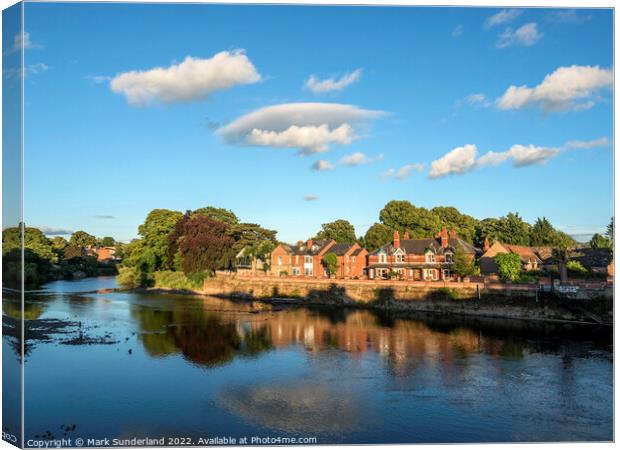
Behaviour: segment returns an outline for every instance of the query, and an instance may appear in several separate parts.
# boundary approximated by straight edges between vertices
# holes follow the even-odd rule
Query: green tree
[[[453,271],[458,275],[462,277],[467,277],[475,275],[477,272],[474,260],[472,256],[466,253],[462,245],[458,245],[453,256]]]
[[[230,225],[238,224],[239,220],[237,216],[231,211],[223,208],[219,208],[211,206],[200,208],[192,212],[192,214],[202,215],[216,221],[223,222]]]
[[[51,241],[53,248],[62,251],[68,245],[68,241],[63,237],[59,236],[55,236]]]
[[[379,223],[375,223],[368,229],[364,237],[364,243],[367,250],[371,252],[376,250],[387,243],[391,242],[393,235],[393,230],[387,226],[383,224]]]
[[[235,242],[233,246],[236,254],[242,249],[251,246],[255,244],[259,244],[265,241],[269,241],[274,244],[276,243],[276,231],[272,230],[266,229],[257,224],[249,223],[237,223],[233,224],[229,224],[227,228],[229,236],[231,236]]]
[[[356,236],[354,226],[346,220],[340,219],[332,222],[322,224],[322,230],[316,234],[315,239],[324,239],[328,240],[332,239],[339,243],[352,243],[356,242]]]
[[[431,211],[421,207],[416,207],[408,201],[398,201],[394,200],[387,203],[381,211],[379,216],[381,222],[392,230],[396,229],[402,232],[409,231],[412,238],[420,238],[432,236],[441,229],[441,219]]]
[[[613,216],[610,220],[610,222],[607,227],[606,231],[606,235],[607,239],[611,242],[613,248],[614,236],[614,220]]]
[[[338,263],[337,256],[336,254],[332,252],[327,252],[323,257],[323,262],[325,266],[326,267],[330,277],[333,275],[336,275],[338,267]]]
[[[554,260],[557,264],[561,282],[566,283],[568,277],[567,270],[567,264],[570,258],[570,252],[575,245],[575,241],[565,233],[558,231],[556,239],[553,245],[552,254]]]
[[[453,207],[435,207],[430,210],[430,212],[438,217],[442,225],[445,226],[449,229],[453,228],[457,230],[458,236],[470,243],[474,242],[479,221],[473,217],[462,213]]]
[[[97,242],[97,238],[94,236],[87,233],[83,231],[75,231],[71,236],[69,243],[71,245],[80,247],[85,248],[91,246],[96,246]]]
[[[521,218],[518,213],[509,213],[505,216],[500,218],[498,222],[498,226],[500,235],[499,238],[501,242],[509,244],[529,246],[530,244],[530,225]]]
[[[143,263],[148,262],[147,267],[153,267],[153,271],[158,270],[166,270],[172,267],[168,260],[168,251],[169,237],[175,229],[176,224],[183,216],[181,212],[164,209],[153,209],[147,216],[144,223],[138,227],[138,231],[144,241],[140,244],[135,244],[131,250],[132,255],[127,264],[136,263]]]
[[[519,255],[509,252],[511,253],[500,253],[495,257],[495,261],[497,265],[499,274],[501,279],[505,281],[514,281],[519,278],[521,271],[521,261]]]
[[[546,217],[541,217],[543,218],[538,218],[532,227],[530,233],[530,245],[535,246],[548,246],[553,244],[557,238],[557,232],[549,221]]]
[[[596,233],[595,233],[589,242],[590,247],[593,248],[604,248],[608,249],[611,248],[611,242],[605,237],[600,234]]]
[[[105,247],[111,247],[115,246],[115,241],[113,237],[107,236],[105,237],[103,237],[101,241],[101,245]]]

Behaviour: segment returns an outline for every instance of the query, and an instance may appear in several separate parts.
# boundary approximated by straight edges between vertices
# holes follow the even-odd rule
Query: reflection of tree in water
[[[269,327],[263,323],[260,327],[249,327],[238,329],[234,322],[224,322],[217,313],[205,310],[189,309],[162,310],[140,306],[132,308],[132,315],[138,320],[142,333],[140,338],[148,354],[155,357],[170,355],[179,352],[187,359],[196,364],[207,367],[223,364],[232,360],[235,355],[246,356],[254,356],[274,348],[271,341]]]
[[[367,422],[366,409],[362,408],[355,396],[347,395],[325,382],[313,381],[300,383],[247,385],[233,386],[221,392],[217,400],[221,407],[249,422],[272,429],[292,433],[337,433],[350,432],[360,428],[361,422]]]

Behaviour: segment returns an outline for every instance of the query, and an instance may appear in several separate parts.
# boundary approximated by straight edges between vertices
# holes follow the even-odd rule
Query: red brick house
[[[329,252],[336,254],[338,262],[337,278],[358,278],[363,276],[368,252],[356,243],[337,243],[333,240],[309,240],[305,242],[300,242],[296,245],[279,244],[271,254],[271,273],[278,276],[287,275],[304,277],[325,278],[329,276],[322,258]]]
[[[109,261],[114,260],[116,259],[115,254],[116,252],[115,247],[100,247],[96,249],[96,253],[98,261]]]
[[[364,276],[364,270],[366,266],[366,258],[368,254],[367,250],[362,248],[356,243],[352,244],[348,243],[336,243],[329,247],[326,253],[332,253],[336,254],[338,262],[338,267],[336,277],[345,279],[350,278],[360,278]]]
[[[451,280],[454,276],[452,269],[454,253],[459,246],[469,255],[473,258],[480,253],[478,249],[458,237],[457,232],[453,229],[448,232],[444,226],[441,231],[436,234],[434,238],[410,239],[407,231],[401,240],[399,231],[394,231],[393,242],[385,245],[368,255],[367,275],[371,279],[388,278],[396,272],[400,278],[407,280]]]
[[[271,254],[271,273],[278,276],[287,275],[313,277],[328,277],[327,272],[323,264],[322,259],[327,252],[329,248],[335,244],[335,240],[314,240],[310,239],[305,242],[300,242],[296,245],[279,244]]]

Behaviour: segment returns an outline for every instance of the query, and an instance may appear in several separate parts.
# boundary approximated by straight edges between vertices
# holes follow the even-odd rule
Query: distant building
[[[242,273],[247,272],[255,273],[258,272],[264,272],[265,268],[265,262],[259,258],[256,258],[247,254],[247,249],[243,248],[236,256],[235,261],[235,266],[238,272]]]
[[[593,272],[603,274],[613,275],[613,261],[611,249],[601,248],[594,248],[584,247],[574,249],[569,252],[569,259],[578,261],[585,268]]]
[[[480,259],[480,270],[482,275],[498,274],[498,269],[495,258],[498,254],[514,253],[518,255],[521,261],[523,271],[542,270],[543,266],[543,262],[533,247],[524,246],[500,243],[499,241],[495,241],[490,247],[487,240],[485,240],[484,252]]]
[[[97,260],[101,262],[108,261],[112,261],[117,259],[115,255],[116,251],[115,247],[100,247],[95,250],[97,256]]]
[[[462,247],[463,251],[473,259],[480,253],[479,249],[459,238],[455,229],[448,231],[444,226],[441,231],[436,234],[434,238],[411,239],[406,231],[401,240],[399,231],[394,231],[393,242],[383,246],[368,255],[367,275],[371,279],[389,278],[393,273],[397,273],[400,278],[407,280],[450,280],[454,278],[453,266],[455,253],[458,247]]]

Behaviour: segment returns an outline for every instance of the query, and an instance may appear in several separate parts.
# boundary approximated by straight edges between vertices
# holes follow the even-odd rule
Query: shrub
[[[579,261],[575,260],[569,260],[566,265],[567,270],[572,273],[582,275],[587,273],[588,271]]]
[[[118,284],[122,287],[126,289],[134,289],[140,286],[139,278],[139,274],[137,268],[133,267],[119,267],[119,273],[116,278]]]
[[[446,287],[442,287],[437,289],[431,293],[431,298],[435,300],[458,300],[460,297],[458,290],[451,288]]]
[[[517,254],[513,253],[501,253],[496,255],[495,260],[497,265],[500,278],[504,281],[514,281],[518,279],[520,275],[521,271],[521,262],[520,258]]]
[[[204,286],[204,280],[206,276],[206,272],[193,272],[187,275],[182,272],[170,271],[159,271],[153,273],[155,287],[171,289],[186,290],[202,290]]]

